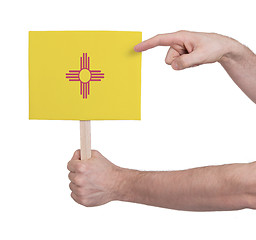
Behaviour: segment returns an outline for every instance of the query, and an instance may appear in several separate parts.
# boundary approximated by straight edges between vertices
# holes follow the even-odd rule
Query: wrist
[[[120,168],[119,168],[117,177],[116,178],[116,182],[115,187],[113,193],[113,200],[126,201],[133,202],[135,197],[135,193],[134,191],[136,183],[138,180],[140,173],[140,171],[130,169]]]
[[[226,41],[224,43],[224,49],[225,49],[222,56],[218,62],[222,65],[228,63],[232,61],[238,61],[243,58],[244,55],[246,55],[245,53],[247,49],[244,45],[234,39],[228,37],[224,37],[226,38]]]

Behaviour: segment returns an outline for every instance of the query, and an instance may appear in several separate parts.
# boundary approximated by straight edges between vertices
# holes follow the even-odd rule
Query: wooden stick
[[[91,158],[91,121],[80,121],[80,140],[81,156],[81,160],[87,160]]]

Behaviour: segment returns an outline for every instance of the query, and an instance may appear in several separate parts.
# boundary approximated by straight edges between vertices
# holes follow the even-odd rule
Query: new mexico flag
[[[29,34],[29,119],[36,119],[84,120],[136,119],[140,119],[141,77],[141,53],[136,53],[132,48],[142,40],[142,32],[103,31],[31,31]]]

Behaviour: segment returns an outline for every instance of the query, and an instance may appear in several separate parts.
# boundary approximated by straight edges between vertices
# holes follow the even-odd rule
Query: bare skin
[[[71,193],[71,197],[78,203],[88,207],[97,206],[116,200],[132,202],[167,208],[180,210],[197,211],[237,210],[245,208],[256,208],[256,191],[255,187],[256,177],[255,173],[256,169],[256,163],[242,164],[233,164],[217,166],[211,166],[179,171],[140,171],[122,168],[113,164],[97,151],[93,150],[91,159],[87,161],[80,161],[80,150],[77,150],[71,160],[68,164]]]
[[[93,206],[98,206],[114,200],[126,201],[173,209],[192,211],[212,211],[235,210],[247,208],[256,209],[256,162],[243,164],[232,164],[217,166],[210,166],[179,171],[140,171],[122,168],[113,164],[97,151],[93,150],[91,159],[87,161],[80,161],[80,150],[77,150],[68,164],[71,194],[72,198],[78,203],[88,207]],[[190,67],[208,63],[219,62],[234,81],[252,101],[256,103],[256,57],[254,53],[246,47],[235,40],[221,35],[210,33],[200,33],[182,31],[175,33],[158,35],[135,46],[135,51],[144,51],[157,46],[170,46],[169,50],[166,57],[166,63],[172,66],[173,69],[180,70]]]
[[[251,50],[232,38],[213,33],[202,33],[183,31],[178,32],[158,35],[135,46],[135,51],[141,52],[159,46],[170,46],[165,61],[167,64],[171,65],[174,70],[183,70],[183,69],[209,63],[219,62],[224,68],[233,80],[248,97],[256,104],[256,55]]]

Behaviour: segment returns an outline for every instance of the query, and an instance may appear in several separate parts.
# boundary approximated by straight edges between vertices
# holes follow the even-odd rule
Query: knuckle
[[[84,164],[82,162],[78,164],[77,163],[76,170],[77,172],[84,173],[86,169]]]
[[[74,193],[72,191],[70,195],[73,200],[77,202],[77,198],[76,198]]]
[[[190,32],[185,30],[179,30],[181,31],[177,31],[176,33],[178,37],[182,39],[182,41],[187,41],[189,38],[188,33]]]
[[[159,45],[161,41],[162,35],[163,34],[158,34],[156,35],[152,38],[157,46],[158,45]]]
[[[79,204],[82,204],[82,200],[77,196],[75,196],[75,195],[72,191],[71,195],[72,199]]]
[[[155,38],[157,41],[159,43],[163,35],[164,34],[157,34],[155,37]]]
[[[82,188],[77,188],[76,191],[76,195],[80,197],[83,197],[84,196],[84,192]]]
[[[97,150],[92,150],[93,155],[98,156],[100,155],[100,152]]]
[[[70,181],[71,179],[71,172],[69,172],[68,177]]]
[[[187,33],[187,31],[185,30],[180,30],[176,32],[182,34]]]
[[[67,168],[70,172],[70,160],[67,164]]]
[[[92,207],[93,205],[91,201],[85,198],[85,199],[82,200],[82,204],[87,207]]]
[[[73,183],[77,185],[77,186],[81,186],[83,183],[83,179],[79,176],[75,176],[73,180]]]

